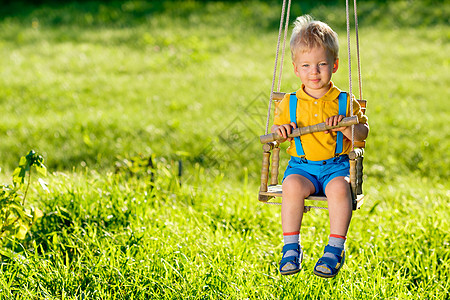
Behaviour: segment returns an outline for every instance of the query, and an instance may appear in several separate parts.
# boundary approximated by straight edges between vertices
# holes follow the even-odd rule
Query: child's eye
[[[303,64],[302,67],[309,67],[309,64]]]
[[[319,66],[326,66],[328,64],[325,62],[321,63],[320,62]]]

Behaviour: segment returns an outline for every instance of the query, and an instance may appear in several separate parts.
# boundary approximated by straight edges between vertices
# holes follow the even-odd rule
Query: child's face
[[[326,94],[330,87],[330,81],[333,73],[337,72],[338,66],[338,61],[327,55],[327,51],[322,47],[316,47],[307,52],[298,51],[293,62],[295,75],[296,74],[305,86],[305,92],[314,97],[319,98]]]

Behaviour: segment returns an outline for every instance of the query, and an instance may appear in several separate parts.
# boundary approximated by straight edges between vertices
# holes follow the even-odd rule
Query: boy
[[[343,127],[323,132],[313,133],[289,140],[290,146],[287,151],[292,156],[284,175],[282,186],[282,204],[281,213],[284,244],[280,266],[280,274],[287,275],[296,273],[301,269],[302,253],[299,236],[304,206],[304,199],[311,195],[323,194],[327,195],[330,225],[329,241],[322,257],[314,266],[314,274],[327,278],[336,276],[344,262],[345,256],[344,246],[352,212],[351,194],[348,181],[349,171],[349,163],[348,154],[351,150],[352,127]],[[274,122],[271,131],[276,132],[285,138],[295,128],[325,122],[329,125],[336,125],[345,115],[349,115],[349,100],[346,93],[342,93],[331,81],[332,74],[337,71],[339,62],[338,55],[339,48],[337,35],[327,24],[312,20],[310,16],[303,16],[296,19],[290,43],[294,72],[301,79],[302,87],[295,93],[286,95],[276,108]],[[354,126],[354,140],[359,141],[365,140],[369,131],[367,117],[362,114],[358,103],[352,96],[354,115],[358,116],[359,124]]]

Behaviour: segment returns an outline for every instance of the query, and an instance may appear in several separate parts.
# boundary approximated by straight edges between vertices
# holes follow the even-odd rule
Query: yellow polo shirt
[[[338,98],[341,91],[331,83],[331,88],[323,97],[316,99],[308,95],[304,90],[304,84],[296,93],[298,101],[297,106],[297,127],[303,127],[323,122],[329,117],[339,114],[339,107]],[[335,156],[336,140],[337,133],[333,132],[326,134],[322,132],[307,134],[300,137],[306,158],[313,161],[324,160],[331,158]],[[290,94],[286,94],[283,100],[276,104],[274,122],[275,125],[281,125],[290,123],[289,102]],[[354,97],[352,97],[353,105],[353,115],[357,116],[360,123],[367,123],[368,120],[366,116],[362,114],[361,109],[359,104]],[[342,154],[348,154],[351,150],[351,141],[344,136],[343,150]],[[298,157],[294,140],[292,140],[287,151],[289,155]],[[350,106],[350,102],[347,100],[347,116],[349,116]]]

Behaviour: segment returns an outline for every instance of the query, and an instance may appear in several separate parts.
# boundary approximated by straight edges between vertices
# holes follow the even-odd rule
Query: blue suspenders
[[[339,103],[339,115],[347,116],[347,93],[343,92],[341,92],[338,99]],[[343,152],[343,133],[339,131],[337,133],[335,154],[336,156]]]
[[[297,99],[296,94],[295,92],[290,94],[290,101],[289,105],[290,115],[290,121],[295,123],[296,125],[297,123],[297,117],[296,119],[297,111]],[[300,137],[295,137],[294,140],[297,153],[297,155],[301,157],[305,157],[305,155],[301,142]]]
[[[290,112],[290,121],[297,124],[297,119],[296,115],[297,109],[297,100],[296,93],[291,93],[290,96],[289,108]],[[343,115],[346,116],[347,106],[347,93],[341,92],[338,99],[339,105],[339,115]],[[342,132],[337,132],[336,146],[335,155],[339,155],[343,150],[343,136]],[[295,137],[294,139],[297,155],[305,159],[305,155],[300,138],[301,137]]]

